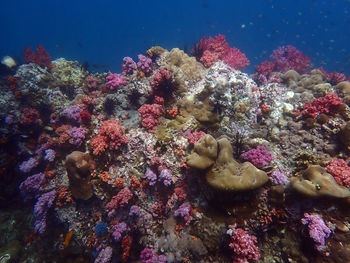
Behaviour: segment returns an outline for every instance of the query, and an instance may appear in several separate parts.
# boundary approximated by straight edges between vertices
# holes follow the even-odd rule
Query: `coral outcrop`
[[[338,185],[331,174],[327,173],[326,169],[318,165],[310,165],[306,170],[302,171],[300,176],[294,177],[291,178],[291,184],[292,188],[301,193],[308,196],[315,197],[327,196],[331,197],[340,198],[346,198],[350,196],[350,191],[346,188],[342,186]]]
[[[90,181],[91,177],[91,170],[93,167],[93,162],[89,154],[78,151],[73,151],[71,154],[67,155],[65,163],[66,168],[69,181],[69,187],[73,196],[78,199],[86,200],[92,197],[93,193],[92,185]]]
[[[224,191],[239,191],[252,190],[261,187],[268,181],[268,177],[264,171],[260,170],[250,163],[246,162],[241,164],[233,158],[233,152],[231,144],[227,138],[220,138],[216,141],[211,135],[206,135],[197,141],[193,152],[187,159],[187,163],[190,167],[204,170],[204,169],[209,168],[205,175],[208,184],[216,189]]]

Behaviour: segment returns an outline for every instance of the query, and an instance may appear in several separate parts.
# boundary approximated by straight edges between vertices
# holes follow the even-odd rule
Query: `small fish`
[[[71,239],[73,235],[73,231],[70,231],[66,234],[64,242],[64,247],[67,248],[69,246],[70,242]]]

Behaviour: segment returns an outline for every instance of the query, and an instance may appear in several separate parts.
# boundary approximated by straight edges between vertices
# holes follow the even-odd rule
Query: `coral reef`
[[[27,49],[25,53],[26,64],[20,65],[0,81],[0,145],[3,150],[0,155],[1,186],[0,205],[5,209],[0,214],[0,260],[18,262],[252,262],[349,262],[349,240],[350,168],[350,85],[339,72],[326,72],[323,68],[311,69],[310,59],[295,47],[286,45],[275,50],[268,60],[256,67],[257,73],[251,76],[239,71],[249,64],[247,57],[236,48],[231,48],[223,35],[201,39],[194,49],[194,57],[177,48],[167,50],[156,45],[134,60],[125,56],[120,72],[91,73],[76,61],[69,61],[63,58],[53,59],[39,46],[36,54]]]

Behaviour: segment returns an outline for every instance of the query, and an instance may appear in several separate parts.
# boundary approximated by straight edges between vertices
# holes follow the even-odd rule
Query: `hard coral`
[[[191,155],[187,157],[187,163],[190,167],[204,170],[212,166],[206,173],[206,179],[209,185],[216,189],[224,191],[239,191],[250,190],[258,188],[265,184],[268,180],[268,177],[264,171],[258,169],[248,162],[241,164],[234,160],[231,145],[227,138],[223,137],[216,141],[212,136],[207,134],[207,135],[201,138],[195,145],[195,147]]]
[[[326,169],[318,165],[312,165],[305,169],[300,176],[291,178],[291,184],[292,188],[301,193],[308,196],[315,197],[327,196],[339,198],[346,198],[350,196],[350,191],[345,187],[338,185],[334,179],[331,174],[327,173]]]

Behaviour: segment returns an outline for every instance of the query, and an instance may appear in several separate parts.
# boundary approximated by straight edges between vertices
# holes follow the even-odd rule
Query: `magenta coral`
[[[239,49],[235,48],[230,48],[226,53],[224,57],[223,56],[223,61],[228,65],[235,69],[243,69],[250,64],[250,62],[247,58],[245,54],[240,51]]]
[[[140,107],[138,111],[141,116],[142,122],[142,126],[148,130],[150,132],[154,132],[155,125],[156,127],[159,123],[158,118],[161,116],[163,108],[162,105],[156,104],[144,104],[144,105]]]
[[[308,231],[311,238],[315,243],[315,246],[318,251],[323,251],[324,247],[325,247],[326,239],[331,235],[331,231],[320,216],[312,214],[305,213],[303,218],[301,220],[302,224],[307,225],[308,227]]]
[[[242,159],[243,159],[250,162],[255,166],[259,168],[262,168],[268,165],[272,160],[273,162],[273,157],[271,153],[266,150],[265,146],[256,146],[258,147],[249,150],[241,155]]]
[[[127,83],[126,79],[120,75],[119,74],[111,73],[106,78],[106,87],[110,89],[110,90],[114,90],[120,87],[121,86],[126,85]]]
[[[304,104],[303,109],[301,112],[304,116],[314,118],[318,116],[319,114],[323,113],[328,115],[332,115],[336,113],[338,111],[339,107],[342,103],[341,99],[335,94],[331,93],[330,93],[323,97],[317,98],[315,99],[311,102],[309,101]]]
[[[111,201],[108,204],[107,202],[106,208],[109,210],[117,209],[121,207],[125,207],[132,198],[133,197],[133,193],[132,192],[129,188],[126,187],[124,188],[118,192],[118,194],[112,197]]]
[[[273,51],[270,57],[270,58],[275,64],[274,72],[280,72],[284,73],[289,70],[293,69],[299,73],[304,73],[311,67],[311,63],[309,57],[304,54],[293,46],[292,45],[288,45],[286,46],[282,46]]]
[[[209,67],[219,60],[222,60],[228,65],[235,69],[244,69],[250,63],[246,56],[239,49],[235,48],[230,48],[228,43],[226,41],[226,36],[219,34],[213,38],[211,37],[208,39],[204,36],[195,47],[193,51],[194,55],[202,62],[205,67]]]
[[[233,251],[234,253],[233,258],[233,262],[236,263],[246,263],[251,261],[255,261],[260,259],[260,254],[258,248],[256,244],[257,242],[257,238],[253,235],[249,235],[248,232],[240,228],[234,228],[236,229],[231,229],[226,232],[231,236],[231,243],[230,241],[229,246]]]
[[[336,182],[340,185],[342,185],[348,188],[350,188],[350,168],[345,160],[341,159],[333,159],[335,160],[331,160],[326,168],[328,173],[332,174]]]

